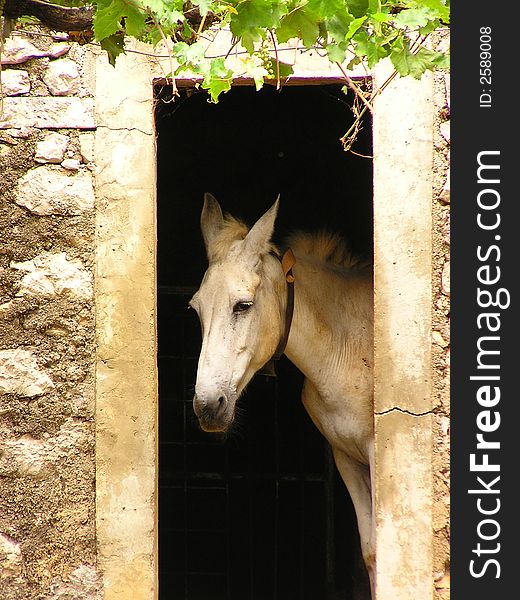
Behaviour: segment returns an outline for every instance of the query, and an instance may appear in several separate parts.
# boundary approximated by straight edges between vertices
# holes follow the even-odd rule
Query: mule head
[[[209,263],[201,285],[189,303],[199,314],[203,339],[199,358],[193,406],[203,431],[226,431],[233,422],[237,400],[253,376],[271,357],[275,351],[282,332],[285,306],[285,281],[279,260],[271,254],[273,250],[271,239],[278,208],[278,200],[255,224],[249,231],[246,226],[232,217],[224,216],[216,198],[206,193],[201,218],[201,227]]]

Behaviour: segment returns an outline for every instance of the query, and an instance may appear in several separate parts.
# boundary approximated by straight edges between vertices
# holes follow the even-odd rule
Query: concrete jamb
[[[432,509],[433,497],[432,458],[431,307],[432,248],[431,215],[433,148],[433,77],[428,73],[419,81],[409,78],[396,78],[375,100],[373,120],[374,162],[375,342],[375,502],[377,569],[377,597],[381,599],[404,600],[427,600],[433,597],[433,552]],[[390,65],[382,63],[374,72],[374,85],[380,87],[392,71]]]
[[[96,319],[97,345],[96,370],[96,527],[99,567],[103,574],[104,600],[126,599],[151,600],[158,595],[157,528],[157,428],[156,307],[155,253],[156,239],[156,155],[152,79],[147,61],[137,54],[121,55],[113,69],[104,53],[97,56],[96,73],[95,139],[96,235]]]
[[[156,241],[156,156],[153,102],[153,80],[160,75],[158,65],[137,54],[120,55],[114,68],[109,65],[104,54],[97,57],[95,122],[96,194],[96,295],[97,339],[96,402],[97,533],[99,564],[104,576],[104,600],[120,598],[150,600],[158,596],[157,527],[157,406],[155,245]],[[431,320],[431,219],[433,136],[433,78],[428,73],[419,82],[408,78],[394,80],[376,100],[373,121],[374,149],[375,337],[376,512],[378,567],[378,599],[427,600],[433,596],[432,569],[432,523]],[[373,73],[375,86],[383,84],[391,69],[384,64]]]

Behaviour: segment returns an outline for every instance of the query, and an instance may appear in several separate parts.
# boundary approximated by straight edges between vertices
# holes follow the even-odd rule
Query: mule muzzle
[[[195,394],[193,401],[194,412],[198,418],[202,430],[208,432],[225,432],[230,426],[234,419],[234,414],[235,400],[230,398],[224,393],[220,393],[215,395],[209,395]]]

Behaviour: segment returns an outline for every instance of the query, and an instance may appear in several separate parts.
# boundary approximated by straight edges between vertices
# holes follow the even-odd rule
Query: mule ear
[[[221,208],[218,202],[210,193],[206,192],[204,195],[204,203],[200,220],[202,232],[208,257],[210,256],[210,248],[215,238],[220,231],[224,220]]]
[[[278,211],[279,205],[279,199],[279,194],[275,202],[271,207],[254,225],[248,233],[244,241],[244,249],[255,254],[261,254],[269,251],[271,247],[270,242],[274,230],[274,226]]]

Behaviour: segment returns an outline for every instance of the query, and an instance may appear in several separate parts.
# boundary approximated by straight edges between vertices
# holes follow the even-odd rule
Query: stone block
[[[38,49],[29,41],[18,36],[10,36],[5,41],[1,59],[1,64],[6,65],[10,65],[21,64],[31,59],[48,56],[46,52]]]
[[[21,550],[20,543],[8,535],[0,531],[0,563],[1,567],[0,572],[0,582],[3,580],[11,580],[17,578],[22,574],[23,564],[22,554]]]
[[[448,170],[445,183],[438,197],[441,202],[445,204],[449,204],[450,202],[450,170]]]
[[[44,97],[22,97],[12,98],[6,97],[3,102],[3,112],[0,116],[0,129],[32,127],[54,129],[68,128],[73,129],[94,129],[94,101],[90,98]]]
[[[94,161],[94,132],[84,132],[79,135],[80,150],[82,158],[85,163],[89,163]]]
[[[449,142],[450,144],[450,121],[446,121],[442,123],[441,122],[440,129],[441,134],[448,144]]]
[[[21,349],[0,350],[0,392],[14,394],[26,397],[31,397],[43,394],[54,388],[54,384],[50,378],[39,366],[32,351]]]
[[[61,579],[53,582],[50,587],[50,594],[45,600],[66,600],[70,599],[79,600],[102,600],[103,595],[101,579],[94,566],[85,565],[81,565],[75,569],[70,574],[65,580]]]
[[[40,479],[49,473],[49,469],[46,463],[46,443],[36,439],[29,435],[25,435],[19,438],[2,441],[0,444],[0,475],[8,478],[25,477]]]
[[[68,158],[61,163],[63,168],[64,168],[69,171],[78,171],[80,168],[81,164],[78,159]]]
[[[450,262],[446,261],[443,267],[441,278],[441,282],[443,294],[450,295]]]
[[[38,215],[77,215],[94,207],[94,194],[92,177],[89,173],[81,171],[71,176],[61,168],[45,165],[31,170],[19,179],[15,193],[15,202]]]
[[[20,437],[8,439],[0,441],[0,476],[6,476],[12,478],[28,477],[34,479],[42,479],[48,476],[57,466],[66,464],[74,454],[86,451],[88,446],[88,424],[82,423],[69,419],[61,426],[57,435],[52,437],[46,436],[40,439],[27,434]]]
[[[63,160],[66,149],[70,139],[66,136],[55,132],[50,132],[42,141],[37,143],[36,148],[35,161],[41,163],[59,163]]]
[[[24,70],[7,69],[2,71],[2,89],[4,96],[16,96],[29,93],[31,88],[28,72]]]
[[[65,253],[42,253],[31,260],[18,263],[12,262],[10,267],[26,273],[20,283],[20,288],[17,295],[21,296],[26,295],[50,296],[66,294],[80,298],[92,298],[92,278],[90,272],[86,270],[79,260],[68,260]]]
[[[54,96],[68,96],[73,95],[78,91],[80,83],[80,74],[77,66],[74,61],[65,58],[50,62],[43,76],[43,80],[50,92]]]
[[[23,127],[19,129],[6,129],[2,132],[13,138],[20,139],[29,139],[33,135],[39,133],[38,129],[31,127]]]
[[[59,43],[53,44],[49,50],[40,50],[29,41],[19,36],[10,36],[5,41],[1,57],[1,65],[11,65],[22,64],[32,59],[45,57],[56,58],[64,55],[69,51],[71,46],[69,44]]]

